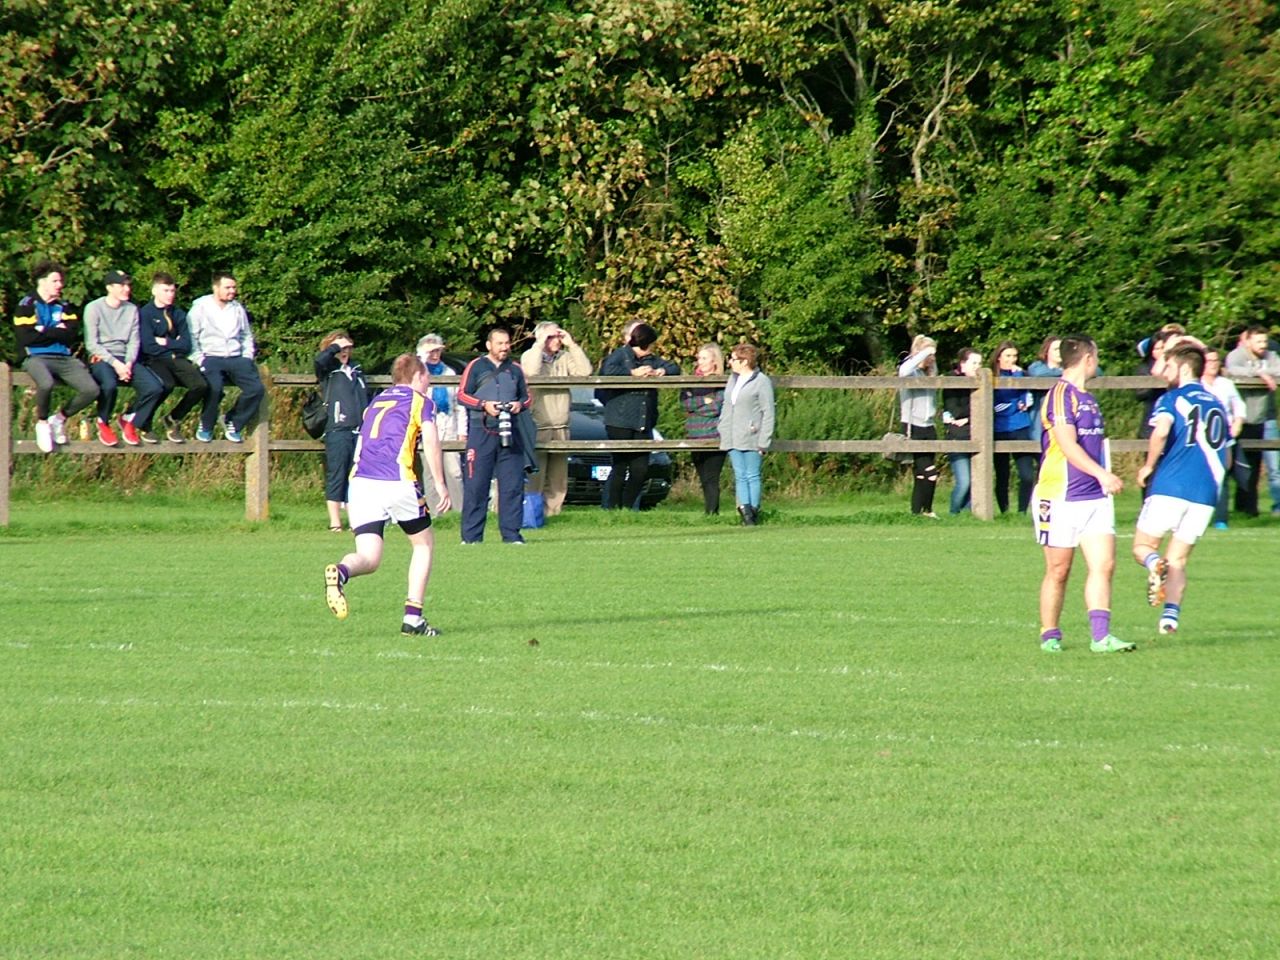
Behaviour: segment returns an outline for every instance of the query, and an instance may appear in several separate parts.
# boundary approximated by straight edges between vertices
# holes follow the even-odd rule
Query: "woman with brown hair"
[[[315,375],[326,404],[327,418],[324,436],[326,473],[325,492],[330,532],[342,532],[341,511],[347,503],[348,477],[353,463],[357,436],[368,400],[368,389],[360,365],[352,360],[353,342],[345,330],[334,330],[323,339],[314,363]]]
[[[994,410],[993,437],[997,440],[1033,440],[1031,427],[1033,398],[1030,392],[1024,388],[1009,388],[1007,378],[1021,378],[1026,375],[1018,362],[1019,352],[1016,344],[1007,340],[1001,342],[992,354],[992,371],[998,385],[1004,379],[1005,387],[994,390],[993,399]],[[1019,477],[1017,508],[1021,514],[1027,511],[1035,483],[1036,459],[1034,453],[994,453],[993,458],[995,481],[995,496],[1001,513],[1008,512],[1009,504],[1010,459],[1011,455]]]

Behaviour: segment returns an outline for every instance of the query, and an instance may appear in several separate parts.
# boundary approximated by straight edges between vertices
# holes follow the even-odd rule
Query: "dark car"
[[[604,489],[612,467],[612,458],[607,451],[581,451],[568,453],[568,480],[565,504],[602,506]],[[587,388],[573,388],[572,393],[570,440],[607,440],[603,417],[603,405],[594,398],[592,389]],[[673,464],[666,451],[653,451],[649,458],[649,470],[640,500],[640,509],[649,509],[664,500],[670,492],[673,476]],[[655,429],[654,439],[662,439]]]

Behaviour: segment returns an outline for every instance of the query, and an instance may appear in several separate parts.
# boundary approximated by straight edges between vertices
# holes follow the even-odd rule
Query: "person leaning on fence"
[[[468,411],[457,401],[457,387],[432,383],[431,396],[435,410],[435,423],[440,443],[466,441],[468,433]],[[461,372],[442,360],[446,343],[440,335],[429,332],[419,340],[416,346],[416,353],[423,362],[430,377],[456,376]],[[459,508],[463,502],[462,454],[458,451],[446,450],[442,454],[446,489],[453,504]],[[426,497],[429,508],[436,513],[442,491],[424,476]]]
[[[999,441],[1032,440],[1031,422],[1033,402],[1032,394],[1026,388],[1006,388],[993,390],[993,439]],[[995,496],[1001,513],[1008,512],[1009,506],[1010,456],[1018,473],[1018,513],[1025,513],[1029,504],[1036,470],[1034,453],[994,453],[993,458]],[[1018,364],[1019,355],[1018,348],[1010,341],[1002,341],[993,354],[992,363],[993,376],[1007,384],[1011,378],[1020,378],[1026,375]]]
[[[254,362],[256,347],[249,314],[237,298],[239,284],[230,273],[220,272],[213,275],[212,292],[196,300],[188,314],[193,340],[193,360],[198,363],[209,387],[196,437],[200,442],[212,442],[225,385],[229,383],[240,389],[240,395],[223,422],[226,439],[236,443],[243,442],[243,433],[256,415],[266,392]]]
[[[900,389],[900,411],[903,432],[910,440],[936,440],[937,434],[934,419],[937,412],[936,389]],[[932,506],[940,473],[933,453],[912,453],[913,487],[911,505],[911,513],[937,519]],[[898,367],[898,377],[937,376],[936,343],[930,336],[918,335],[913,340],[910,356]]]
[[[607,438],[617,440],[649,440],[656,422],[656,405],[652,390],[607,388],[597,391],[597,398],[604,402],[603,415]],[[678,365],[657,356],[653,348],[659,335],[649,324],[639,323],[632,327],[625,344],[612,351],[601,363],[601,376],[644,378],[680,374]],[[616,452],[612,454],[612,468],[603,493],[604,505],[612,509],[638,509],[647,476],[649,457],[648,450]]]
[[[972,390],[963,388],[943,390],[943,420],[947,440],[966,441],[971,438],[971,406]],[[972,453],[948,453],[948,458],[952,471],[954,482],[950,503],[950,514],[956,515],[971,507],[971,467]],[[975,348],[965,347],[959,351],[956,368],[952,372],[952,376],[963,376],[976,379],[982,363],[982,356]]]
[[[1143,343],[1147,351],[1134,371],[1134,376],[1160,376],[1163,365],[1163,355],[1169,341],[1183,332],[1179,325],[1167,325]],[[1148,439],[1152,431],[1151,419],[1156,403],[1166,391],[1165,387],[1157,386],[1134,391],[1134,396],[1143,402],[1144,407],[1138,433],[1139,439]]]
[[[686,437],[696,440],[718,439],[718,423],[723,407],[725,392],[722,386],[688,388],[680,390],[680,402],[686,417]],[[719,514],[720,478],[726,458],[726,451],[718,450],[697,450],[692,453],[692,460],[703,494],[705,514],[712,515]],[[720,377],[724,375],[724,362],[722,350],[716,343],[706,343],[698,349],[693,375],[697,377]]]
[[[1267,327],[1255,324],[1242,333],[1238,346],[1226,356],[1226,373],[1233,378],[1259,378],[1264,382],[1262,387],[1244,387],[1240,389],[1246,408],[1245,420],[1240,439],[1274,439],[1280,435],[1277,425],[1276,386],[1280,376],[1280,355],[1270,348]],[[1238,450],[1237,454],[1244,464],[1244,486],[1237,485],[1235,504],[1236,510],[1250,516],[1257,516],[1259,512],[1259,487],[1261,466],[1266,464],[1273,514],[1280,515],[1280,451]]]
[[[1028,377],[1047,377],[1058,378],[1062,374],[1060,349],[1061,337],[1050,334],[1043,342],[1036,359],[1029,364],[1026,371]],[[1047,394],[1046,390],[1032,391],[1031,423],[1031,439],[1038,441],[1041,437],[1042,427],[1040,417],[1040,409]]]
[[[731,373],[725,386],[723,407],[718,424],[721,449],[727,451],[735,477],[735,493],[738,511],[744,525],[755,526],[759,520],[762,486],[761,480],[763,456],[771,444],[776,421],[774,393],[771,380],[758,368],[758,350],[750,344],[739,344],[731,349],[730,360]]]
[[[326,405],[325,443],[325,495],[330,532],[342,532],[341,512],[348,502],[349,480],[362,418],[369,401],[369,391],[360,365],[352,359],[353,342],[345,330],[335,330],[324,337],[314,363],[315,376]]]
[[[80,314],[73,305],[60,298],[64,283],[64,269],[52,261],[41,261],[32,271],[35,289],[20,300],[14,312],[15,334],[18,348],[25,354],[23,369],[35,383],[36,444],[43,453],[50,453],[59,445],[67,443],[66,419],[95,401],[100,390],[89,370],[72,354],[80,343]],[[49,411],[54,387],[58,381],[75,390],[75,396],[51,415]]]
[[[148,412],[138,411],[134,422],[141,434],[150,433],[155,411],[180,383],[185,393],[167,416],[162,417],[166,438],[173,443],[185,443],[180,424],[191,411],[202,406],[209,388],[199,369],[188,357],[192,350],[192,341],[186,311],[176,305],[176,282],[170,274],[159,272],[153,276],[151,301],[139,308],[140,362],[161,382],[161,395]]]
[[[134,386],[135,396],[132,413],[123,414],[119,420],[120,432],[127,444],[136,446],[142,441],[158,443],[160,438],[148,430],[141,434],[135,422],[148,425],[163,394],[163,384],[150,370],[138,363],[140,352],[140,322],[138,306],[131,302],[132,278],[121,270],[111,270],[104,279],[107,295],[89,303],[84,310],[84,337],[92,375],[99,386],[96,429],[99,441],[107,446],[116,446],[119,441],[111,422],[119,386],[123,382]]]
[[[592,374],[591,361],[569,333],[556,323],[543,320],[534,329],[534,344],[521,355],[520,363],[526,377],[582,377]],[[530,389],[533,398],[532,415],[537,428],[537,440],[539,447],[546,441],[570,440],[571,393],[569,389],[538,386]],[[560,514],[567,492],[568,478],[568,454],[538,450],[536,454],[538,469],[526,482],[526,490],[543,495],[545,517]]]

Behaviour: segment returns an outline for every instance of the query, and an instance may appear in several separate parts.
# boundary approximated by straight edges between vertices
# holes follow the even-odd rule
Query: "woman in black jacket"
[[[649,389],[620,389],[607,391],[604,408],[606,434],[611,440],[651,439],[657,416],[656,391]],[[633,328],[625,345],[616,349],[603,360],[600,372],[602,376],[650,377],[681,374],[679,365],[655,356],[652,348],[657,338],[656,330],[641,322]],[[604,490],[605,505],[611,508],[635,507],[643,491],[649,463],[649,451],[613,452],[611,472]]]
[[[945,389],[943,393],[943,418],[947,440],[967,440],[971,439],[970,414],[970,403],[973,391],[966,389]],[[955,516],[971,506],[971,453],[948,453],[948,459],[952,469],[954,484],[950,504],[950,513]],[[975,349],[967,347],[961,349],[958,355],[956,368],[951,375],[976,378],[982,363],[981,354]]]
[[[357,438],[363,414],[369,400],[368,390],[361,367],[350,358],[354,342],[344,330],[335,330],[322,339],[320,353],[315,357],[314,367],[318,385],[326,403],[327,419],[324,436],[326,473],[325,494],[331,532],[342,532],[341,511],[347,503],[348,476],[352,468]]]

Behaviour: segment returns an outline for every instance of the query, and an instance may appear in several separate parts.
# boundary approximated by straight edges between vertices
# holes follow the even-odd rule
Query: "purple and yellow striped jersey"
[[[397,384],[377,395],[365,410],[358,437],[353,468],[349,477],[383,480],[417,480],[415,472],[415,452],[419,444],[423,424],[434,420],[434,406],[431,400],[405,384]]]
[[[1053,434],[1052,427],[1056,424],[1069,424],[1075,427],[1078,443],[1095,462],[1105,465],[1105,427],[1102,414],[1095,398],[1066,380],[1061,380],[1048,392],[1040,412],[1042,429],[1041,444],[1042,450],[1036,494],[1037,499],[1076,501],[1098,499],[1105,495],[1097,479],[1071,465]]]

